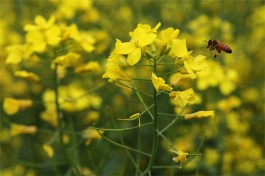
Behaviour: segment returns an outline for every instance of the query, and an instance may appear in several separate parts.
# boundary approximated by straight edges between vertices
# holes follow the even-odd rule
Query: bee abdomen
[[[230,47],[226,45],[222,44],[221,43],[220,48],[221,50],[227,53],[232,53],[232,51]]]

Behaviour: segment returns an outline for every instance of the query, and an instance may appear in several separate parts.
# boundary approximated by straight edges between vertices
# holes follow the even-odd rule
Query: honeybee
[[[214,39],[211,39],[207,41],[204,41],[208,43],[207,48],[209,48],[212,54],[214,54],[214,58],[218,56],[221,52],[222,51],[223,51],[227,53],[232,53],[232,51],[230,47],[223,43],[219,41]],[[214,53],[212,52],[215,51]]]

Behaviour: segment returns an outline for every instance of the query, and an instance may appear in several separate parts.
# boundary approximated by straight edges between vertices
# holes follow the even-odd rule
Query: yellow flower
[[[224,80],[225,76],[222,66],[218,63],[213,61],[207,61],[207,69],[204,70],[197,73],[198,79],[197,84],[197,88],[201,90],[204,90],[211,86],[212,87],[218,86],[223,80]]]
[[[197,77],[195,73],[196,73],[205,69],[206,67],[206,63],[205,59],[206,57],[202,55],[199,55],[194,58],[192,57],[187,57],[189,58],[184,60],[184,65],[188,73],[190,78],[193,79],[195,79]]]
[[[227,69],[226,72],[225,77],[221,83],[220,86],[220,90],[224,95],[228,95],[233,92],[236,88],[237,86],[236,82],[238,81],[239,76],[237,71],[233,69]]]
[[[19,64],[23,59],[27,59],[32,53],[32,49],[31,51],[30,46],[25,44],[26,45],[12,45],[7,47],[6,49],[8,53],[8,57],[6,59],[6,64]]]
[[[159,77],[157,77],[153,72],[152,75],[151,79],[154,86],[157,92],[161,90],[170,91],[174,88],[170,87],[167,83],[166,85],[165,82],[163,78]]]
[[[92,107],[97,109],[100,108],[101,104],[102,101],[100,97],[94,94],[89,94],[87,91],[77,84],[69,84],[71,85],[59,87],[59,99],[60,107],[65,110],[69,112],[71,112],[83,110],[92,106]]]
[[[89,145],[92,141],[93,140],[97,139],[98,140],[102,139],[101,135],[98,133],[101,133],[102,135],[103,131],[99,131],[99,132],[96,130],[91,128],[87,128],[87,129],[83,131],[83,137],[87,139],[85,143],[85,145]]]
[[[70,141],[71,140],[69,135],[68,134],[64,134],[63,136],[63,140],[64,144],[68,144]]]
[[[150,44],[155,40],[156,36],[156,31],[161,24],[159,22],[156,27],[152,29],[151,28],[149,25],[138,24],[137,28],[134,31],[129,33],[131,37],[131,41],[122,43],[121,41],[117,39],[116,42],[115,49],[118,54],[128,55],[127,57],[127,61],[131,66],[139,62],[141,58],[141,48]]]
[[[95,47],[94,48],[95,39],[89,34],[91,33],[85,32],[81,32],[81,39],[78,41],[79,43],[86,52],[89,52],[94,51]]]
[[[189,114],[185,114],[184,118],[187,120],[190,119],[194,118],[201,119],[207,117],[213,118],[215,116],[215,112],[213,111],[200,111],[193,113]]]
[[[171,50],[175,56],[179,57],[183,57],[188,55],[189,53],[187,49],[186,43],[186,39],[173,39],[172,44],[172,48]]]
[[[56,109],[55,100],[55,95],[54,91],[50,90],[46,90],[43,94],[42,98],[44,103],[45,109],[45,111],[41,113],[41,119],[46,122],[53,126],[55,129],[58,125],[58,117]]]
[[[99,63],[95,61],[91,61],[87,63],[87,64],[79,66],[75,69],[75,73],[84,73],[99,72],[101,69]]]
[[[58,126],[58,119],[57,112],[55,108],[53,109],[49,109],[51,108],[47,109],[43,112],[41,114],[41,119],[46,122],[53,126],[55,128],[59,127]]]
[[[25,71],[16,71],[15,74],[15,76],[23,78],[27,80],[38,82],[40,79],[38,75],[34,73]]]
[[[55,1],[58,8],[56,12],[57,12],[60,17],[65,17],[67,19],[73,19],[75,14],[80,10],[84,11],[88,10],[89,12],[93,1],[81,0],[71,1],[73,0],[64,0],[62,1]]]
[[[35,126],[30,126],[15,124],[11,124],[11,130],[10,132],[12,137],[22,134],[35,134],[37,130],[37,127]]]
[[[70,38],[76,41],[85,51],[90,52],[94,50],[95,48],[93,44],[95,43],[95,39],[89,34],[91,33],[85,32],[80,32],[75,24],[73,24],[69,26],[62,26],[63,35],[62,33],[64,39],[67,40],[69,38]]]
[[[99,117],[99,112],[95,111],[90,111],[86,116],[84,120],[85,125],[86,124],[91,123],[97,121],[97,120]]]
[[[65,67],[69,67],[77,65],[80,61],[80,55],[76,53],[72,52],[70,52],[66,54],[55,58],[55,59],[52,64],[52,68],[54,68],[55,64],[57,64],[61,65]]]
[[[179,34],[180,30],[178,29],[173,30],[175,29],[171,27],[170,27],[166,29],[161,31],[160,36],[161,36],[161,40],[164,41],[162,42],[166,44],[172,41],[172,40],[177,38]]]
[[[186,74],[182,74],[178,72],[178,73],[173,74],[171,75],[169,81],[170,79],[170,83],[174,86],[182,85],[183,84],[187,82],[190,78],[190,76]]]
[[[4,110],[7,114],[12,115],[17,113],[18,111],[31,107],[33,103],[32,100],[20,100],[12,98],[6,98],[4,99],[3,108]]]
[[[173,97],[173,103],[182,107],[183,107],[189,103],[190,104],[194,104],[195,102],[195,94],[192,88],[188,89],[184,91],[172,91],[169,95],[172,99]]]
[[[61,31],[59,27],[55,25],[54,24],[55,19],[52,17],[47,21],[41,16],[36,16],[35,19],[35,24],[37,25],[32,25],[30,24],[25,26],[23,30],[27,31],[26,39],[27,43],[31,44],[32,45],[32,49],[37,52],[42,52],[46,49],[47,45],[51,45],[52,46],[57,45],[61,40],[61,36],[60,38]]]
[[[36,25],[28,24],[24,27],[25,32],[26,31],[30,31],[43,30],[50,28],[53,25],[55,21],[55,17],[53,16],[50,17],[48,21],[44,20],[46,19],[39,15],[35,17],[34,21]]]
[[[206,163],[210,166],[215,166],[219,160],[220,158],[220,152],[218,150],[214,149],[206,148],[208,149],[205,149],[204,159]]]
[[[48,157],[52,158],[54,154],[54,151],[51,145],[48,144],[44,144],[46,145],[42,145],[44,146],[42,147],[45,152],[47,153]]]
[[[217,107],[221,110],[228,112],[232,110],[234,108],[240,107],[242,102],[241,101],[238,97],[234,96],[231,96],[226,99],[224,99],[218,102]]]
[[[180,150],[177,151],[171,150],[170,151],[175,153],[177,156],[172,159],[174,162],[179,163],[179,169],[183,168],[182,167],[182,163],[187,160],[187,155],[189,154]]]
[[[132,80],[130,76],[125,71],[121,70],[121,69],[112,59],[108,59],[108,62],[106,66],[107,67],[106,72],[102,77],[103,78],[109,78],[108,82],[119,81],[130,81]]]

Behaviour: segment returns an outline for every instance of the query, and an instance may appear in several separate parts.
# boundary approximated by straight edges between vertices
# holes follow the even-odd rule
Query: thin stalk
[[[136,89],[133,87],[125,84],[121,82],[115,82],[117,86],[123,86],[130,89],[135,91],[138,92],[139,92],[147,96],[152,97],[152,95],[143,91]]]
[[[105,131],[118,132],[128,131],[131,130],[138,129],[141,127],[148,126],[153,124],[153,122],[149,122],[144,124],[143,125],[142,123],[140,127],[138,125],[133,127],[123,128],[113,128],[109,129],[105,128],[99,128],[91,126],[91,128],[101,131]]]
[[[156,156],[158,144],[158,115],[157,98],[157,92],[155,88],[153,86],[153,100],[154,104],[153,119],[153,141],[151,155],[147,168],[145,170],[142,175],[146,175],[148,172],[150,176],[152,167],[154,163]],[[154,69],[153,71],[155,75],[157,72],[157,68],[156,59],[154,59]]]
[[[56,63],[54,70],[55,87],[54,89],[55,93],[55,102],[56,110],[58,118],[58,123],[59,121],[58,126],[59,140],[61,148],[63,152],[64,157],[68,160],[67,152],[63,141],[63,133],[64,123],[62,111],[61,111],[59,103],[59,93],[58,89],[60,84],[60,79],[58,77],[58,66]]]
[[[60,79],[58,77],[58,66],[56,63],[54,71],[55,85],[54,92],[55,90],[55,97],[56,111],[58,116],[59,124],[58,122],[59,132],[59,139],[60,143],[63,153],[63,154],[67,161],[67,163],[71,163],[69,164],[71,165],[73,170],[79,175],[79,170],[69,157],[67,153],[67,149],[63,141],[64,127],[65,123],[63,117],[62,111],[60,107],[59,100],[59,93]],[[68,171],[70,171],[69,169]]]
[[[63,129],[64,123],[62,111],[61,111],[59,103],[59,93],[58,89],[60,84],[60,81],[58,77],[58,69],[57,71],[58,66],[57,63],[54,70],[55,84],[55,90],[54,88],[55,94],[55,100],[56,110],[58,118],[59,123],[58,124],[59,132],[59,136],[60,144],[63,149],[66,159],[67,157],[67,156],[65,148],[63,141]]]
[[[153,105],[152,104],[149,108],[147,105],[144,101],[140,93],[136,91],[136,94],[141,103],[144,105],[145,109],[145,111],[146,109],[148,113],[152,119],[154,119],[153,115],[149,109],[151,106],[155,106]],[[135,88],[135,85],[134,86]]]
[[[134,148],[129,147],[123,144],[118,143],[110,139],[102,134],[98,131],[99,135],[104,139],[112,144],[125,149],[136,152],[149,157],[153,157],[151,155],[145,152],[138,150]]]

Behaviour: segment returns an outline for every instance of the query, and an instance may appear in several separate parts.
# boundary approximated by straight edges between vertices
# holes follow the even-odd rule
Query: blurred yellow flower
[[[83,110],[86,108],[92,107],[97,109],[100,108],[101,104],[102,101],[100,97],[95,94],[90,94],[78,84],[73,83],[67,86],[63,86],[59,87],[59,99],[60,107],[64,110],[71,112]]]
[[[211,166],[213,166],[218,163],[220,157],[220,153],[217,149],[213,149],[207,148],[204,153],[205,153],[204,155],[204,159],[207,164]]]
[[[52,68],[56,67],[55,66],[55,64],[58,64],[64,67],[68,67],[75,66],[80,62],[80,55],[76,53],[72,52],[70,52],[66,54],[61,56],[56,57],[52,64]]]
[[[69,26],[61,26],[62,32],[62,38],[65,40],[70,39],[68,38],[75,40],[85,51],[90,52],[94,50],[96,48],[94,47],[95,39],[89,34],[91,33],[85,32],[80,32],[77,27],[76,24],[73,24]]]
[[[46,49],[47,45],[51,45],[52,46],[57,45],[61,40],[61,36],[60,38],[61,31],[59,27],[55,25],[54,26],[55,19],[56,18],[52,17],[47,21],[41,16],[36,16],[35,19],[35,24],[37,25],[33,25],[29,24],[24,27],[24,30],[27,31],[26,38],[26,42],[32,45],[32,50],[36,51],[37,52],[42,52]]]
[[[195,118],[200,119],[207,117],[213,118],[215,116],[215,112],[213,111],[200,111],[193,113],[189,114],[185,114],[184,119],[188,120],[189,119]]]
[[[225,77],[224,72],[222,66],[218,63],[214,61],[210,61],[206,62],[208,63],[207,69],[205,69],[197,73],[198,78],[197,83],[197,88],[201,90],[204,90],[208,88],[209,87],[214,87],[219,85],[224,78]]]
[[[54,151],[51,145],[47,144],[44,144],[46,145],[42,145],[44,146],[42,147],[45,152],[47,153],[48,157],[52,158],[54,155]]]
[[[38,82],[40,79],[38,75],[34,73],[25,71],[16,71],[15,74],[16,77],[20,77],[25,79],[28,80]]]
[[[96,129],[88,128],[87,129],[83,131],[83,137],[87,139],[86,140],[85,145],[89,145],[92,141],[93,140],[97,139],[98,140],[102,139],[101,135],[98,133],[101,133],[102,135],[103,131],[97,131]]]
[[[173,91],[168,95],[173,99],[173,103],[180,106],[181,107],[183,107],[188,104],[194,104],[195,102],[195,94],[192,88],[190,88],[184,91]]]
[[[67,19],[72,19],[77,12],[81,10],[87,10],[91,8],[92,4],[93,1],[89,0],[78,0],[74,1],[70,0],[65,0],[61,1],[58,1],[61,3],[57,3],[57,6],[58,8],[56,12],[57,12],[59,17],[63,17]]]
[[[25,25],[24,30],[26,31],[30,31],[45,30],[49,28],[53,25],[55,21],[55,17],[53,16],[50,17],[48,21],[43,17],[39,15],[37,15],[34,19],[35,25],[31,24],[29,24]]]
[[[167,84],[165,84],[165,80],[162,78],[161,77],[157,77],[153,72],[152,75],[151,79],[154,86],[157,92],[161,90],[170,91],[174,88],[171,87]]]
[[[70,141],[71,140],[69,135],[68,134],[64,134],[63,136],[63,140],[64,144],[68,144]]]
[[[98,113],[100,112],[95,111],[92,111],[88,112],[88,113],[84,119],[84,123],[87,124],[97,121],[97,119],[98,119],[100,114]]]
[[[236,83],[238,79],[238,72],[236,70],[232,69],[227,69],[225,74],[225,78],[222,81],[220,85],[220,90],[224,95],[228,95],[233,92],[236,88],[237,87]]]
[[[79,41],[78,41],[79,43],[86,52],[91,52],[95,50],[94,43],[95,43],[95,39],[91,36],[89,32],[81,32],[80,36],[81,34],[81,37]]]
[[[18,111],[31,107],[33,103],[32,100],[22,99],[18,100],[20,99],[9,98],[5,98],[4,100],[3,107],[4,110],[7,114],[12,115],[17,113]]]
[[[58,125],[58,117],[56,109],[55,100],[55,95],[54,91],[50,90],[47,90],[43,93],[42,98],[44,103],[45,109],[45,111],[41,113],[41,119],[53,126],[55,129]]]
[[[6,64],[19,64],[23,59],[27,59],[32,53],[32,51],[29,45],[25,44],[24,45],[20,45],[16,44],[18,45],[11,45],[6,48],[6,49],[8,53],[8,57],[6,59]]]
[[[224,99],[218,102],[217,105],[217,106],[219,109],[227,112],[232,110],[234,108],[238,108],[241,104],[242,103],[240,99],[238,97],[234,96],[231,96],[226,99]]]
[[[53,126],[55,128],[59,127],[58,126],[58,117],[57,112],[54,106],[54,109],[49,108],[45,110],[45,111],[41,113],[41,119],[46,122]]]
[[[81,65],[77,67],[76,66],[75,73],[89,73],[98,72],[102,69],[101,68],[98,62],[94,61],[91,61],[85,64],[86,65]]]
[[[35,126],[29,126],[17,124],[12,123],[14,124],[11,124],[11,128],[10,133],[12,137],[22,134],[35,134],[37,130],[37,127]]]

